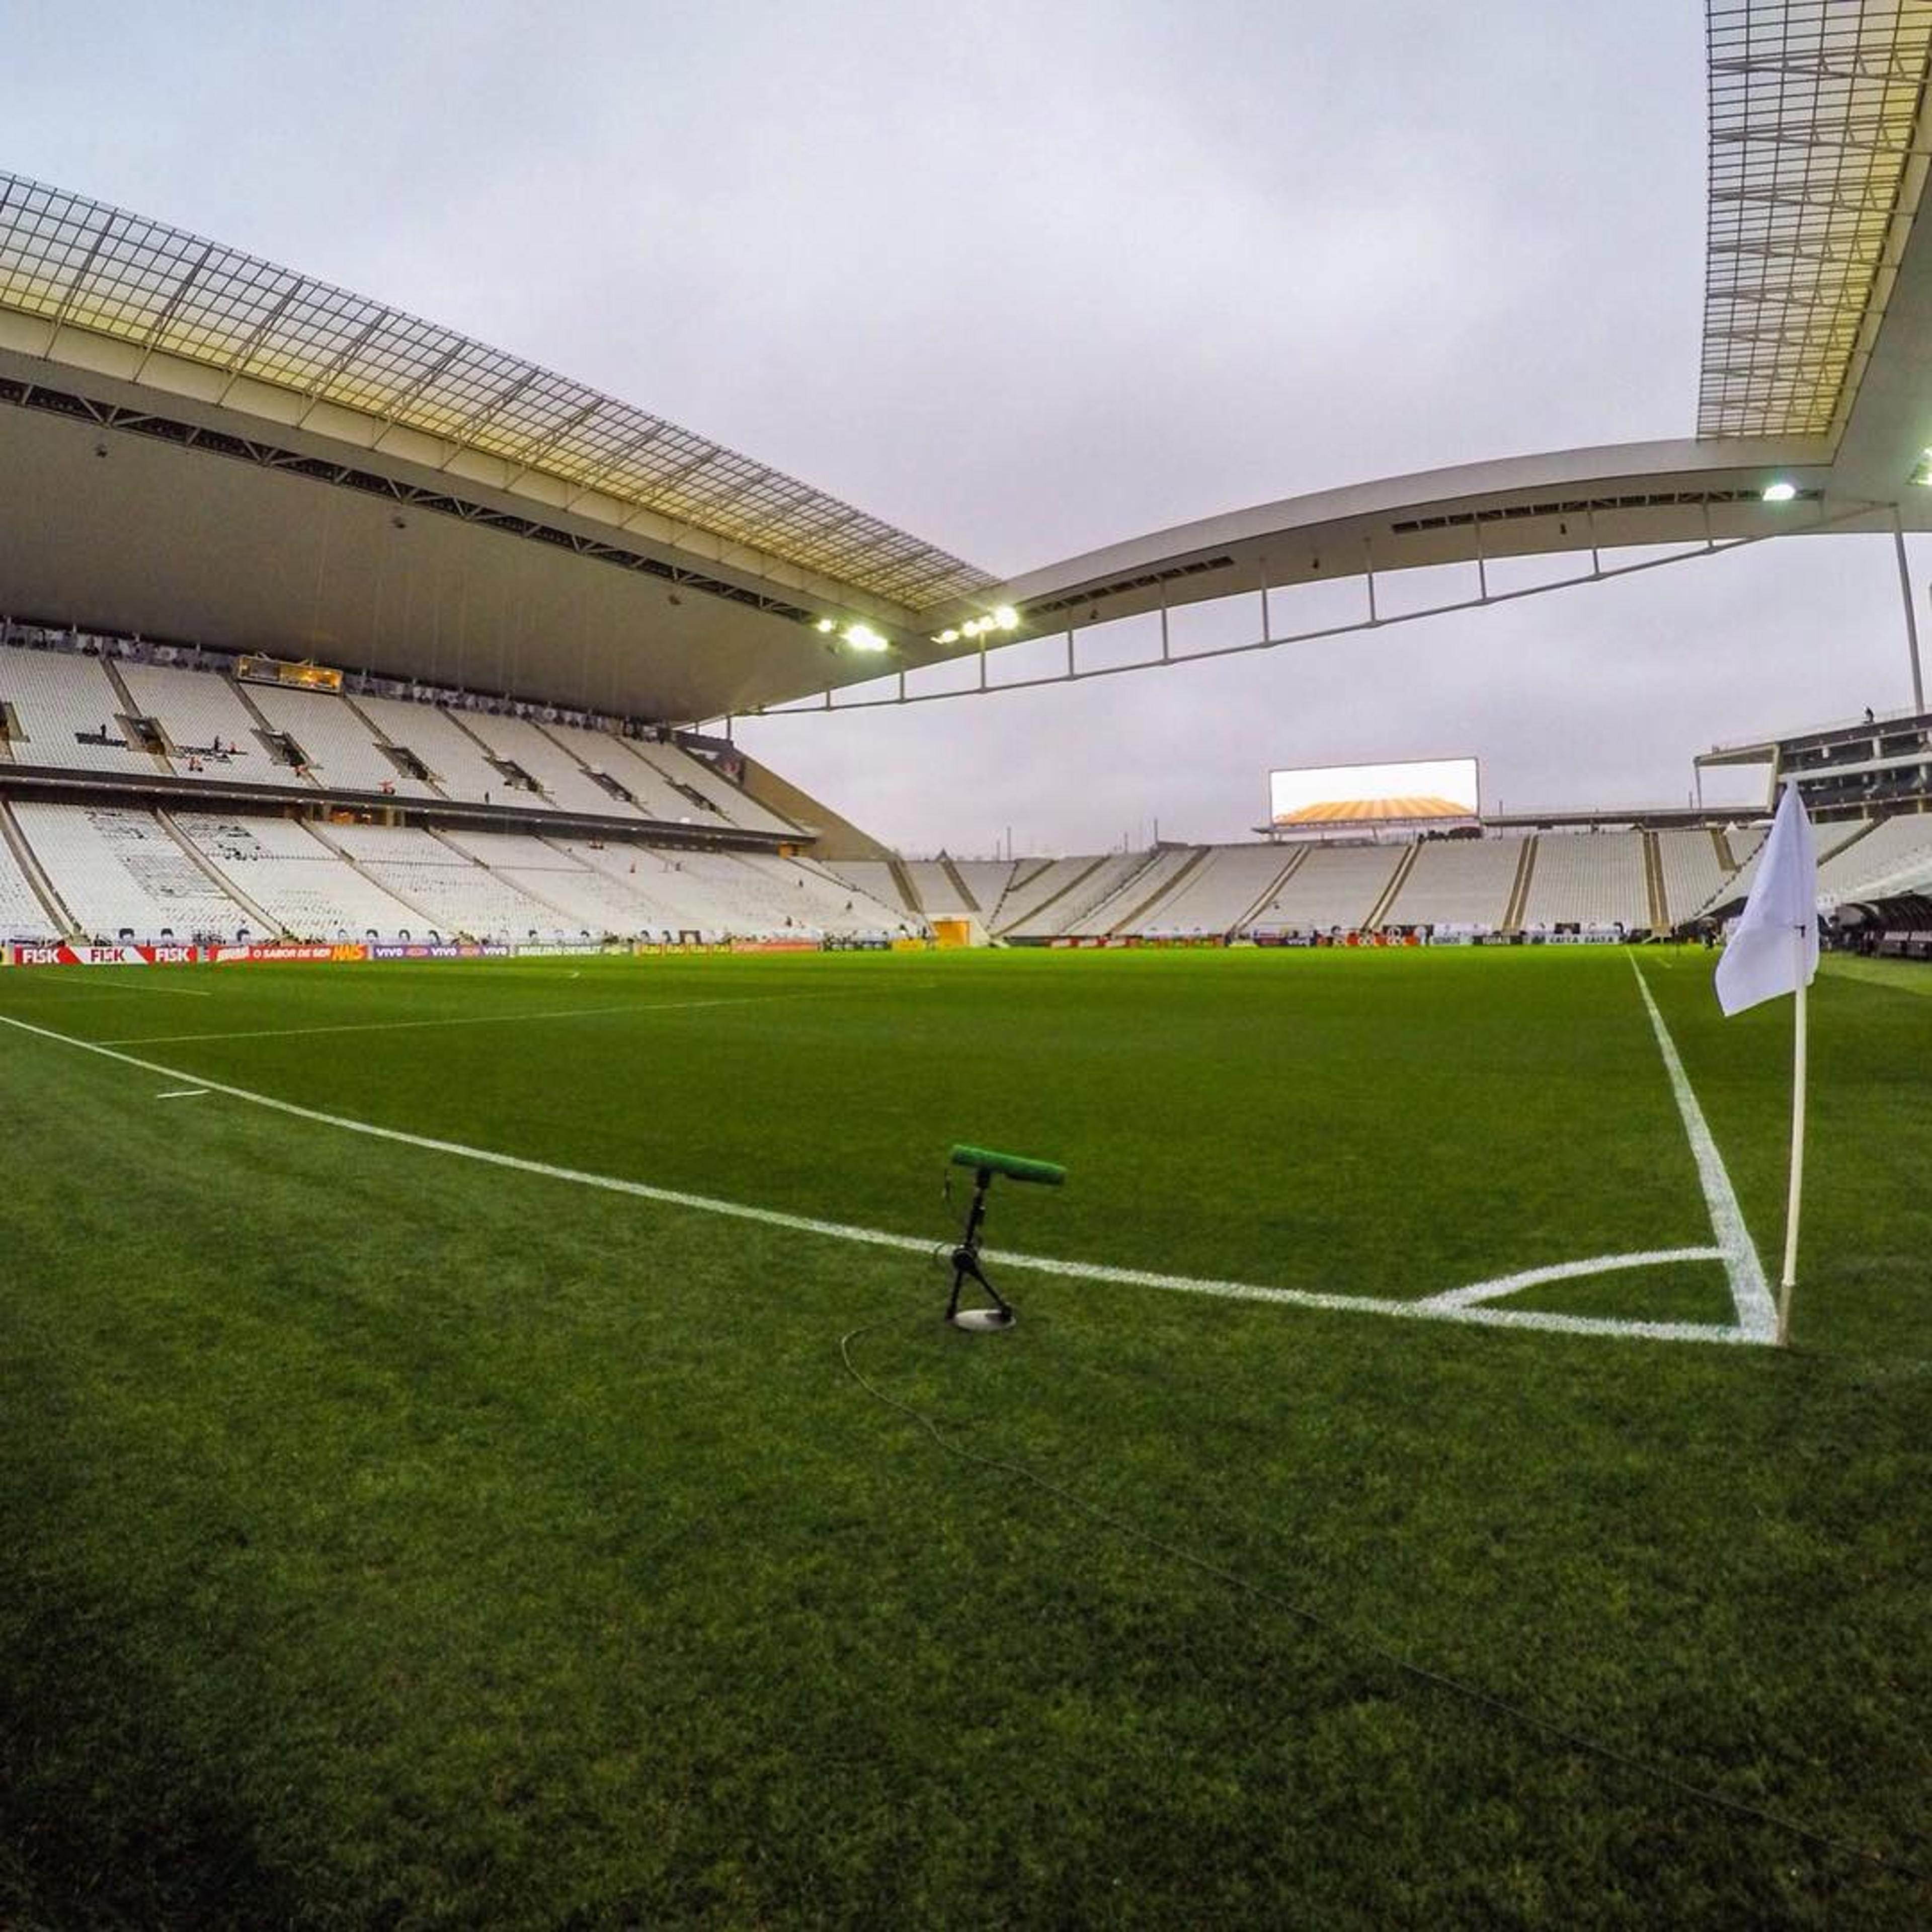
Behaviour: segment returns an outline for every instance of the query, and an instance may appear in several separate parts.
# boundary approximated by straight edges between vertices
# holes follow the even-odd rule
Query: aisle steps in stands
[[[0,838],[46,913],[54,932],[64,935],[79,933],[80,924],[56,891],[50,880],[13,817],[4,800],[0,800]]]
[[[160,735],[165,745],[165,734],[160,734],[158,725],[149,720],[121,675],[120,670],[113,660],[104,657],[100,665],[123,708],[120,722],[127,732],[130,745],[144,748],[154,769],[164,776],[173,776],[174,767],[164,752],[142,745],[142,734],[136,724],[136,719],[148,723],[154,727],[149,735]]]
[[[1654,832],[1646,830],[1642,833],[1645,880],[1651,931],[1659,933],[1669,930],[1667,903],[1662,872],[1661,861]]]
[[[982,910],[968,884],[950,857],[943,852],[939,856],[938,862],[951,882],[955,890],[968,911],[975,915],[982,915]]]
[[[1180,890],[1210,857],[1212,848],[1196,848],[1181,865],[1159,883],[1152,892],[1148,894],[1123,917],[1107,927],[1110,935],[1142,932],[1154,909]],[[1130,885],[1146,878],[1144,870],[1129,882]]]
[[[1520,932],[1533,879],[1538,841],[1534,836],[1524,840],[1516,873],[1503,918],[1502,930],[1512,932]]]
[[[167,810],[157,808],[154,816],[163,832],[178,847],[190,862],[206,876],[215,890],[236,902],[260,924],[265,932],[272,933],[280,930],[279,922],[247,895],[233,881],[220,873],[189,837],[178,826]]]
[[[1411,842],[1407,847],[1383,893],[1372,908],[1364,925],[1371,928],[1380,926],[1414,866],[1421,848],[1419,842]]]

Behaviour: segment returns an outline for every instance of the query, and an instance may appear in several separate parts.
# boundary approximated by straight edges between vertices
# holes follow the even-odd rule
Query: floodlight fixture
[[[846,628],[843,634],[845,641],[854,650],[868,652],[883,652],[890,648],[889,640],[868,624],[855,622]]]
[[[933,641],[943,645],[950,645],[958,640],[961,634],[957,628],[949,627],[934,636]]]
[[[1018,614],[1012,607],[1003,605],[996,608],[992,614],[992,622],[1002,631],[1011,631],[1017,628],[1019,621]]]
[[[1767,503],[1784,503],[1794,500],[1798,494],[1797,486],[1787,480],[1780,479],[1772,482],[1766,487],[1762,492],[1761,500]]]
[[[1921,452],[1907,478],[1909,484],[1920,487],[1932,487],[1932,446]]]
[[[815,628],[820,634],[830,634],[836,628],[835,620],[829,617],[822,617],[818,620]]]

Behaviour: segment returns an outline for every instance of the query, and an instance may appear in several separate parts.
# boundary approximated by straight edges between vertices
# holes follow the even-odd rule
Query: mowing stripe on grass
[[[1740,1329],[1754,1342],[1772,1342],[1777,1336],[1776,1312],[1760,1259],[1748,1231],[1736,1195],[1658,1007],[1634,957],[1629,958],[1666,1070],[1698,1172],[1713,1230],[1721,1252]]]
[[[1422,1320],[1657,1340],[1736,1343],[1769,1340],[1733,1325],[1584,1317],[1436,1300],[1404,1300],[1270,1287],[987,1250],[983,1258],[998,1266],[1084,1281],[1294,1306]],[[287,1116],[369,1138],[676,1208],[827,1238],[927,1257],[950,1249],[952,1243],[862,1228],[580,1171],[337,1115],[219,1082],[203,1079],[205,1090]],[[2,1014],[0,1023],[24,1033],[172,1079],[191,1082],[200,1076]],[[1609,1256],[1561,1265],[1565,1278],[1651,1264],[1655,1256]],[[1477,1295],[1492,1287],[1502,1294],[1546,1276],[1544,1270],[1472,1286]]]

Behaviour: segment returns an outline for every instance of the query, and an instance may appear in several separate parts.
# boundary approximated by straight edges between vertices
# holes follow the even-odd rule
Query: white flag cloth
[[[1809,984],[1815,975],[1819,954],[1816,910],[1816,858],[1813,830],[1794,783],[1786,785],[1745,908],[1715,969],[1714,983],[1718,1003],[1726,1016]]]

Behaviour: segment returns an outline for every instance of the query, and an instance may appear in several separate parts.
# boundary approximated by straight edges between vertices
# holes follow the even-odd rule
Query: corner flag
[[[1819,952],[1816,911],[1816,851],[1812,829],[1795,784],[1786,784],[1745,908],[1717,967],[1714,983],[1720,1005],[1726,1016],[1810,983],[1816,972]]]
[[[1780,802],[1746,906],[1716,968],[1714,987],[1726,1016],[1788,992],[1794,994],[1794,1050],[1792,1124],[1786,1240],[1778,1312],[1777,1340],[1780,1346],[1789,1342],[1792,1295],[1795,1284],[1802,1180],[1806,1080],[1806,989],[1816,974],[1819,952],[1816,910],[1816,857],[1812,830],[1795,783],[1789,783]]]

